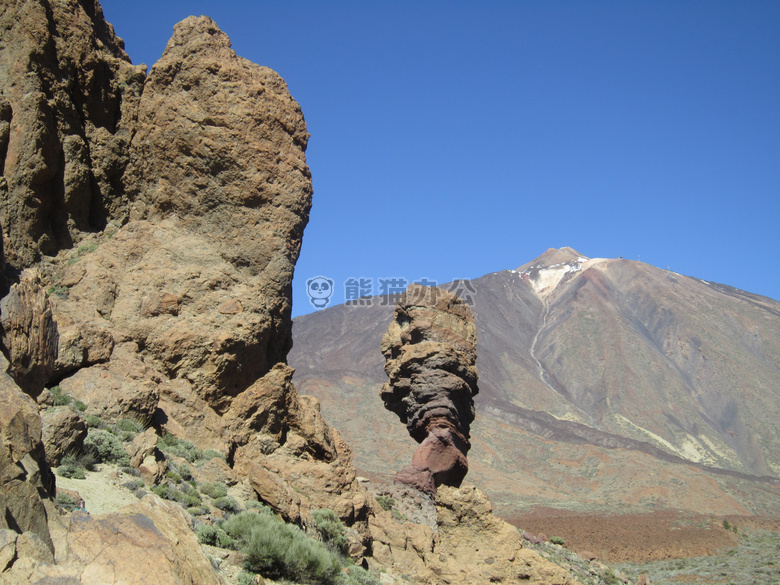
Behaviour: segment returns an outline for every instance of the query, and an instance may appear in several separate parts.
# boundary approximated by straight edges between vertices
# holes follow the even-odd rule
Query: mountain
[[[570,248],[552,249],[516,269],[493,273],[469,282],[478,332],[477,355],[480,393],[475,397],[477,417],[472,429],[469,479],[487,491],[500,511],[510,514],[534,504],[603,510],[676,508],[706,513],[777,513],[780,495],[780,438],[776,422],[780,417],[780,303],[768,298],[625,259],[589,258]],[[385,379],[378,345],[391,317],[393,301],[375,296],[367,306],[337,306],[294,319],[294,346],[289,356],[299,391],[319,397],[325,417],[354,446],[357,467],[365,474],[389,475],[400,469],[414,446],[382,406],[378,391]]]

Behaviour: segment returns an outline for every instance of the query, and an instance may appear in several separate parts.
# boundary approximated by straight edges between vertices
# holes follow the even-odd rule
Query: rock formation
[[[29,266],[44,254],[50,255],[79,241],[84,233],[104,228],[109,219],[121,220],[125,213],[126,203],[122,181],[145,69],[131,65],[122,42],[104,18],[97,0],[78,1],[74,0],[29,2],[21,0],[4,0],[0,5],[0,27],[3,37],[3,49],[0,53],[0,204],[0,224],[3,230],[5,260],[17,269]]]
[[[396,480],[414,485],[423,491],[434,493],[439,485],[459,486],[468,471],[466,455],[470,447],[469,430],[474,417],[473,396],[478,393],[476,362],[476,328],[471,310],[455,294],[439,289],[412,284],[398,301],[390,327],[382,340],[381,349],[387,360],[385,369],[390,381],[381,389],[381,396],[387,408],[397,414],[419,446],[413,457],[412,464],[397,474]]]
[[[248,497],[262,500],[284,518],[306,525],[314,508],[329,507],[356,529],[352,550],[359,555],[367,543],[370,500],[356,480],[349,448],[321,417],[316,399],[297,395],[285,357],[291,346],[291,283],[313,195],[305,154],[308,136],[302,112],[277,73],[240,58],[231,50],[229,38],[208,17],[191,17],[178,24],[162,58],[146,77],[144,68],[132,66],[96,1],[24,2],[2,1],[3,49],[0,53],[0,221],[4,230],[5,259],[11,268],[23,269],[0,306],[3,350],[5,355],[1,428],[6,454],[0,460],[2,526],[18,533],[35,533],[50,550],[55,546],[46,524],[54,521],[45,509],[54,493],[54,478],[45,459],[56,465],[83,440],[84,429],[69,408],[45,412],[44,438],[52,453],[44,453],[38,409],[50,406],[51,386],[83,404],[84,413],[110,424],[126,418],[152,428],[130,448],[131,462],[152,483],[164,477],[165,463],[155,449],[156,436],[166,433],[224,453],[229,474],[246,484]],[[17,553],[11,571],[26,566]],[[78,557],[64,536],[59,543]]]

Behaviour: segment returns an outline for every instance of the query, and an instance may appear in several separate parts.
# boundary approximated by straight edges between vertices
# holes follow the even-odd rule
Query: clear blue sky
[[[313,175],[314,203],[294,281],[294,314],[312,312],[304,285],[308,278],[322,274],[336,281],[334,303],[343,301],[343,283],[350,277],[372,278],[376,294],[379,278],[429,279],[444,282],[520,266],[552,247],[570,246],[590,257],[626,257],[780,299],[780,1],[492,1],[257,1],[103,0],[104,13],[123,39],[132,62],[152,64],[159,58],[176,22],[191,14],[209,14],[230,37],[237,54],[280,72],[303,109],[311,136],[307,157]]]

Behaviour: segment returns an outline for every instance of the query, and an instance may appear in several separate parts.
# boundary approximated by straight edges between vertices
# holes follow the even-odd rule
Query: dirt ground
[[[621,515],[584,514],[548,508],[536,508],[532,512],[507,518],[508,522],[535,536],[542,536],[547,540],[554,536],[564,538],[567,547],[581,554],[589,554],[608,562],[631,562],[640,563],[657,560],[711,555],[736,546],[739,540],[734,531],[725,529],[723,521],[727,519],[729,526],[780,530],[780,519],[774,518],[730,516],[718,517],[695,515],[673,511],[662,511],[650,513]]]

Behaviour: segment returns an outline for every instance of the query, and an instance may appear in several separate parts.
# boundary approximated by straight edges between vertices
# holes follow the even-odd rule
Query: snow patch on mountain
[[[606,260],[602,258],[597,258],[591,259],[584,257],[579,257],[574,260],[548,265],[536,264],[520,272],[514,271],[510,271],[519,275],[524,281],[530,285],[537,295],[542,299],[547,298],[557,287],[567,275],[579,272],[601,262]]]

